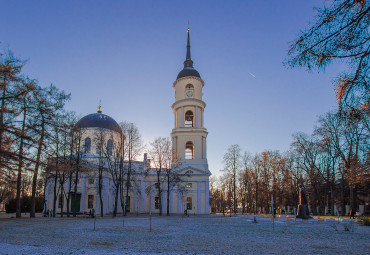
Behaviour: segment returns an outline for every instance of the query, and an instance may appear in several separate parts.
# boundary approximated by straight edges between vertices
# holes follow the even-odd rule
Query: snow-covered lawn
[[[94,219],[86,218],[44,218],[0,219],[0,254],[267,254],[370,254],[370,227],[359,226],[355,223],[350,227],[350,231],[344,231],[344,225],[350,224],[344,222],[340,223],[314,220],[294,222],[290,219],[286,220],[276,219],[275,224],[275,231],[273,232],[271,219],[258,218],[258,223],[253,223],[252,217],[242,216],[233,217],[213,216],[192,216],[188,217],[176,216],[152,216],[152,232],[149,232],[149,216],[130,216],[125,218],[119,217],[115,218],[107,217],[96,219],[96,230],[94,231]]]

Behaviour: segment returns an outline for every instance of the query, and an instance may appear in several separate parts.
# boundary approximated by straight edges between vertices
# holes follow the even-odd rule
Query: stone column
[[[146,190],[146,183],[144,179],[145,178],[142,178],[141,183],[141,202],[140,211],[141,213],[145,213],[145,206]]]
[[[182,105],[181,110],[181,127],[184,127],[184,108]]]
[[[83,213],[85,210],[85,177],[81,177],[81,200],[80,211]]]
[[[135,190],[134,197],[135,195],[134,206],[134,211],[135,213],[138,212],[138,181],[136,178],[135,183]]]
[[[165,183],[163,180],[162,185],[162,213],[164,214],[166,211],[166,192],[165,187]]]
[[[207,214],[209,214],[209,180],[206,180],[205,185],[205,191],[206,197],[205,195],[206,200],[205,203],[206,201],[205,212]]]
[[[169,206],[169,212],[172,213],[173,213],[173,183],[170,183],[170,191]]]
[[[97,215],[98,211],[100,212],[100,201],[99,190],[97,186],[96,191],[96,207],[94,208]]]
[[[203,147],[202,145],[203,148],[203,152],[202,153],[203,159],[206,158],[206,139],[203,135],[202,138]]]
[[[177,113],[177,109],[175,109],[174,116],[174,128],[176,128],[176,121]]]
[[[177,137],[175,137],[177,136],[173,137],[174,148],[173,148],[175,153],[177,153]]]
[[[103,178],[103,207],[104,213],[108,213],[109,199],[109,179],[107,178]]]
[[[50,188],[51,186],[50,179],[48,183],[48,184],[45,190],[45,211],[47,211],[49,207],[49,200],[48,200]]]
[[[197,213],[200,214],[201,214],[201,183],[202,182],[198,181],[197,190],[198,188],[197,201]]]
[[[110,202],[111,200],[110,206],[111,204],[110,208],[110,212],[112,212],[113,214],[115,202],[115,194],[116,188],[111,185],[110,188],[111,192],[110,193]],[[118,205],[117,208],[118,210]]]
[[[55,193],[54,186],[55,182],[53,182],[53,186],[52,199],[52,204],[50,209],[53,209],[53,207],[55,199]],[[56,203],[56,211],[58,206]],[[56,191],[58,188],[58,186],[57,186]],[[58,185],[59,184],[55,184],[57,185]]]
[[[150,213],[154,212],[153,211],[153,181],[151,181],[150,186]]]
[[[181,182],[179,182],[178,185],[179,185],[178,190],[178,206],[177,213],[182,213],[181,206],[182,201],[181,200]]]
[[[202,127],[204,127],[204,110],[202,107],[202,119],[201,117],[202,123]]]
[[[195,127],[198,127],[198,107],[196,104],[195,109]]]

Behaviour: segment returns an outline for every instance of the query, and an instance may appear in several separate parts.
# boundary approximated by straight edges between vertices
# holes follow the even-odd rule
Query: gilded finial
[[[101,100],[99,100],[98,113],[102,113],[101,108],[102,108],[101,105]]]

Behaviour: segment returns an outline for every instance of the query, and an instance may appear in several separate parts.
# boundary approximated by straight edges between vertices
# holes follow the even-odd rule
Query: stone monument
[[[299,186],[299,193],[300,203],[298,207],[297,218],[306,219],[311,218],[309,215],[309,211],[307,203],[307,199],[304,187],[301,183]]]

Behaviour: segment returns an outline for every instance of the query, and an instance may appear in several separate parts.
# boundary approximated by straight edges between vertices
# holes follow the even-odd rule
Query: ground
[[[226,217],[219,215],[186,217],[182,216],[152,216],[152,231],[150,232],[150,224],[149,215],[139,216],[119,217],[115,218],[107,217],[96,219],[94,231],[94,219],[88,218],[46,218],[40,217],[33,219],[26,218],[18,219],[0,218],[0,254],[299,254],[369,254],[370,248],[370,227],[361,226],[352,221],[342,222],[313,220],[294,221],[293,219],[279,218],[274,221],[274,230],[271,218],[257,217],[257,223],[253,223],[253,216],[240,216]],[[349,231],[345,230],[346,225]]]

